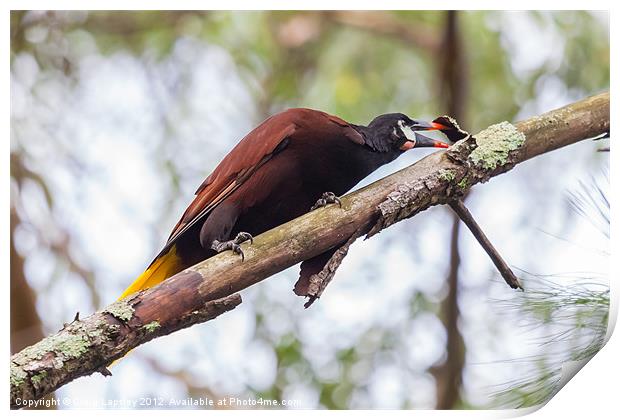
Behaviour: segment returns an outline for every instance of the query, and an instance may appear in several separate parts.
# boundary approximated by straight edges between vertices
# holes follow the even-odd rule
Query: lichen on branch
[[[105,368],[113,361],[121,357],[133,348],[152,339],[188,326],[211,319],[237,306],[242,301],[237,293],[224,299],[203,303],[202,308],[187,314],[180,314],[170,322],[163,326],[158,320],[139,319],[136,315],[136,307],[140,310],[152,303],[157,306],[157,302],[143,302],[140,294],[136,294],[113,303],[101,311],[81,320],[76,318],[73,322],[67,324],[57,333],[52,335],[12,356],[10,362],[11,408],[19,408],[30,401],[40,398],[64,384],[78,377],[98,372],[107,376],[111,373]]]
[[[505,121],[493,125],[482,131],[474,137],[477,147],[470,153],[469,158],[475,165],[485,170],[490,171],[494,170],[499,165],[504,165],[508,162],[509,154],[525,144],[525,136],[513,125]]]

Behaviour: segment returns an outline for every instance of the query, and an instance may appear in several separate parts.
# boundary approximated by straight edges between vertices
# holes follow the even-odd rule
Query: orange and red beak
[[[451,128],[450,127],[434,122],[417,121],[414,125],[409,128],[414,131],[415,137],[415,141],[410,140],[405,142],[401,147],[401,150],[408,150],[415,147],[426,147],[445,148],[449,148],[450,144],[427,137],[418,133],[418,131],[446,130]]]

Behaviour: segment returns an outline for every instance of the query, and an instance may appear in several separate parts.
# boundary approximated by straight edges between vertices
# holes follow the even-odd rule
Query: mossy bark
[[[169,318],[163,325],[159,320],[145,317],[142,312],[135,309],[159,304],[155,301],[144,302],[138,294],[112,304],[103,310],[81,320],[77,319],[66,325],[57,333],[52,335],[12,356],[10,362],[11,408],[19,408],[46,395],[64,384],[82,376],[98,372],[109,376],[107,365],[126,354],[129,350],[155,338],[213,318],[237,306],[241,301],[239,295],[235,294],[224,299],[208,302],[189,313],[178,313],[176,318]]]

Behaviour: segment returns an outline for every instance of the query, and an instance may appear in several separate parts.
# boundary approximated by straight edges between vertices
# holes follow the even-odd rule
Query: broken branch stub
[[[448,128],[439,130],[453,143],[468,137],[470,134],[461,128],[456,119],[450,116],[444,115],[433,120],[434,123],[438,123]]]
[[[346,256],[350,246],[358,237],[357,233],[348,239],[345,243],[338,248],[326,263],[320,272],[311,276],[308,289],[306,296],[310,299],[303,305],[307,309],[320,297],[327,286],[333,278],[337,270]]]

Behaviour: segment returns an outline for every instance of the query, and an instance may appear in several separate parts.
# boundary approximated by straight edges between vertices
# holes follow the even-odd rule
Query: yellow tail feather
[[[172,246],[170,250],[164,255],[156,259],[123,293],[118,299],[119,300],[141,290],[147,289],[156,285],[164,281],[164,280],[180,271],[182,267],[180,258],[176,254],[176,246]],[[131,352],[131,350],[122,358],[118,359],[110,364],[108,368],[114,366]]]
[[[141,290],[147,289],[156,285],[162,282],[169,277],[179,272],[182,268],[180,259],[176,254],[176,245],[174,245],[166,254],[158,258],[148,267],[146,271],[139,276],[123,293],[119,298],[119,300]]]

